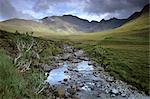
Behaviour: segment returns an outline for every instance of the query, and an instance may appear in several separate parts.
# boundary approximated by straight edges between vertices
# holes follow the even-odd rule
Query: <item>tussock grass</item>
[[[44,74],[35,68],[30,70],[25,73],[21,73],[17,70],[15,65],[14,65],[12,60],[6,54],[4,50],[0,50],[0,99],[13,99],[32,98],[44,98],[44,96],[36,94],[34,89],[38,88],[38,87],[42,82],[43,84],[44,78]]]

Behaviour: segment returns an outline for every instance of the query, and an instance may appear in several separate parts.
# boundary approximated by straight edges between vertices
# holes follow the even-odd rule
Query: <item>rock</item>
[[[88,64],[88,65],[92,65],[93,63],[89,61]]]
[[[98,92],[97,97],[101,97],[101,93],[100,95]]]
[[[79,62],[78,59],[73,59],[72,62],[74,63],[78,63]]]
[[[74,89],[76,89],[76,85],[74,83],[71,87]]]
[[[89,61],[89,58],[85,57],[84,59],[85,61]],[[92,64],[91,63],[91,65],[92,65]]]
[[[64,73],[68,73],[68,71],[64,71]]]
[[[65,55],[64,53],[63,60],[68,60],[70,56],[71,58],[72,56],[72,54],[70,53],[66,53]]]
[[[66,78],[65,77],[64,82],[67,82],[69,80]]]
[[[63,66],[65,64],[63,63],[58,63],[59,66]]]
[[[74,95],[75,94],[77,90],[77,86],[74,84],[70,87],[72,88],[68,88],[67,91],[69,93],[72,95]]]
[[[50,66],[49,66],[46,64],[42,64],[41,67],[43,70],[43,71],[48,72],[54,68]]]
[[[121,94],[122,97],[126,97],[126,94],[124,93]]]
[[[72,88],[68,88],[67,91],[69,93],[72,95],[74,95],[76,92],[76,90]]]
[[[100,71],[104,71],[104,68],[99,66],[99,67],[96,68]]]
[[[56,91],[57,91],[59,97],[65,97],[65,87],[64,86],[61,86],[57,87]]]
[[[79,87],[83,87],[84,85],[85,84],[81,83],[80,82]]]
[[[107,81],[112,82],[114,81],[114,78],[113,77],[109,77],[108,76]]]
[[[116,89],[114,88],[110,91],[114,94],[118,94],[120,92]]]
[[[45,75],[47,78],[49,74],[46,72]]]
[[[111,94],[112,97],[115,97],[115,94]]]
[[[80,50],[79,50],[73,54],[75,54],[75,56],[79,57],[84,55],[84,51]]]

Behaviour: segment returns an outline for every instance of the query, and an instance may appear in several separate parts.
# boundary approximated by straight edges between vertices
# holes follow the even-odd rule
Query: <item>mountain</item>
[[[55,16],[50,17],[46,17],[42,19],[41,20],[48,25],[51,26],[55,27],[55,29],[60,29],[60,31],[65,30],[65,31],[71,29],[71,33],[73,30],[73,32],[75,31],[80,32],[78,31],[83,32],[87,32],[85,33],[91,32],[89,33],[93,32],[97,32],[113,29],[119,27],[128,22],[137,18],[141,15],[148,12],[149,10],[149,4],[145,6],[140,12],[136,12],[130,16],[130,17],[126,19],[122,19],[112,18],[108,20],[105,20],[103,18],[100,22],[94,21],[89,22],[88,20],[82,19],[72,15]]]
[[[146,12],[142,12],[141,15],[134,19],[126,22],[126,23],[119,27],[111,30],[98,32],[88,33],[89,34],[85,33],[84,33],[81,35],[75,35],[77,36],[73,35],[74,36],[70,35],[68,38],[72,40],[78,40],[76,41],[85,40],[95,40],[112,39],[113,41],[112,36],[113,38],[117,38],[124,39],[125,41],[128,40],[132,40],[130,39],[134,40],[132,41],[137,40],[138,43],[138,40],[145,40],[149,41],[149,31],[150,27],[149,22],[150,16],[147,10]],[[115,40],[114,42],[116,42]],[[118,44],[120,44],[119,42]],[[106,44],[107,46],[107,43]]]
[[[132,20],[137,18],[143,14],[150,12],[149,11],[149,4],[145,5],[143,9],[139,12],[136,12],[130,16],[127,20],[128,21]]]
[[[122,19],[112,18],[108,20],[106,20],[102,19],[100,22],[94,21],[89,22],[88,20],[82,19],[72,15],[54,16],[45,17],[45,18],[37,20],[33,20],[15,19],[11,19],[4,21],[0,22],[0,29],[2,30],[6,30],[11,32],[15,32],[17,30],[21,32],[31,32],[31,31],[37,34],[38,35],[42,36],[43,35],[66,35],[82,33],[87,33],[98,32],[112,29],[117,28],[125,24],[126,23],[131,22],[129,21],[134,20],[139,17],[143,14],[148,13],[149,11],[149,4],[145,6],[140,12],[136,12],[130,16],[130,17],[126,19]]]

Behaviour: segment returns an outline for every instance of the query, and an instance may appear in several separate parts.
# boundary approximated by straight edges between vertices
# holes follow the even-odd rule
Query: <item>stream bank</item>
[[[44,81],[47,83],[47,87],[43,90],[43,94],[47,95],[49,97],[54,98],[58,98],[83,99],[111,99],[117,99],[134,99],[149,98],[142,92],[138,91],[138,89],[120,80],[116,80],[114,77],[110,76],[108,72],[105,72],[103,67],[101,65],[94,62],[90,60],[87,55],[83,50],[76,49],[71,46],[65,45],[63,46],[64,52],[56,56],[54,56],[54,59],[53,63],[55,66],[55,68],[49,68],[45,69],[47,77],[47,80]]]

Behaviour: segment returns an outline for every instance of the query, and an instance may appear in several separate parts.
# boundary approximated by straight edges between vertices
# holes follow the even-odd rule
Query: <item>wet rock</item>
[[[117,96],[115,94],[111,94],[112,98],[113,97]]]
[[[80,61],[77,59],[73,59],[72,62],[74,63],[78,63]]]
[[[80,72],[77,70],[72,70],[75,72]]]
[[[88,62],[88,65],[92,65],[93,63],[92,62]]]
[[[114,87],[111,91],[112,94],[118,94],[120,92],[116,89]]]
[[[104,68],[99,66],[99,67],[96,68],[100,71],[104,71]]]
[[[69,80],[66,78],[65,77],[64,82],[67,82]]]
[[[97,97],[101,97],[101,94],[99,93],[98,92]]]
[[[89,61],[89,58],[85,57],[84,59],[85,61]],[[91,65],[92,65],[92,64],[91,63]]]
[[[114,78],[112,77],[108,77],[107,80],[109,82],[113,82],[114,80]]]
[[[68,71],[64,71],[64,73],[68,73]]]
[[[59,66],[63,66],[65,64],[63,63],[58,63]]]
[[[122,97],[126,97],[126,94],[124,93],[121,94]]]

